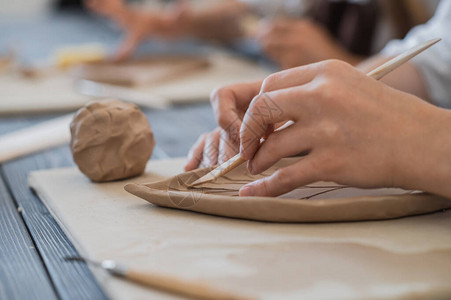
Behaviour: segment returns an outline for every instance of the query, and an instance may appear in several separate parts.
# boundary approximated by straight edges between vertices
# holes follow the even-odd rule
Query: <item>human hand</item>
[[[239,135],[242,119],[251,100],[259,93],[262,81],[255,81],[255,82],[235,84],[219,88],[212,92],[210,99],[217,122],[220,127],[209,133],[201,135],[197,141],[192,147],[188,156],[188,161],[184,170],[191,170],[201,166],[205,167],[212,166],[219,163],[220,164],[237,154],[239,149]]]
[[[391,88],[382,83],[370,78],[343,62],[331,60],[283,71],[269,76],[263,83],[260,96],[253,99],[244,117],[240,135],[240,147],[241,157],[248,160],[248,169],[253,174],[261,173],[282,158],[304,152],[309,153],[293,165],[280,169],[272,175],[244,186],[240,191],[241,196],[259,195],[276,196],[315,181],[332,181],[342,184],[366,188],[393,186],[418,189],[425,187],[418,179],[424,177],[426,159],[429,147],[437,142],[426,142],[443,130],[437,117],[437,108],[413,96]],[[292,120],[294,124],[284,129],[274,132],[260,145],[260,140],[274,123]],[[268,108],[277,113],[269,113]]]
[[[201,165],[205,167],[223,163],[238,153],[240,141],[240,129],[242,124],[242,120],[253,98],[257,96],[260,90],[263,81],[256,81],[247,83],[239,83],[219,88],[213,91],[210,97],[211,103],[219,128],[211,132],[200,136],[189,152],[187,165],[185,166],[185,170],[193,170]],[[275,124],[274,128],[281,126],[284,122]],[[273,127],[269,127],[267,134],[273,131]],[[268,85],[266,89],[271,89]]]
[[[188,153],[188,160],[185,166],[185,171],[189,171],[201,167],[208,167],[220,164],[238,153],[239,147],[239,142],[232,142],[228,139],[225,131],[218,128],[211,132],[201,135]]]
[[[328,59],[339,59],[352,64],[358,63],[361,59],[347,51],[335,41],[333,37],[319,24],[306,19],[301,20],[279,19],[268,22],[262,22],[257,32],[257,39],[260,43],[264,53],[270,58],[280,65],[284,69],[295,67]]]
[[[85,0],[85,5],[90,9],[97,13],[101,14],[112,19],[121,26],[125,33],[125,38],[116,54],[114,59],[118,61],[128,58],[136,49],[144,39],[151,35],[167,37],[175,36],[177,29],[177,22],[184,9],[181,5],[170,11],[164,12],[143,12],[139,10],[127,7],[122,0]]]

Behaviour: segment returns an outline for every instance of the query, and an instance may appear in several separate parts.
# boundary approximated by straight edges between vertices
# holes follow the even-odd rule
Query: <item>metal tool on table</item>
[[[383,77],[409,60],[441,40],[440,38],[436,38],[425,42],[413,48],[408,50],[401,54],[386,62],[380,66],[366,74],[368,76],[377,80],[381,79]],[[217,167],[205,175],[195,181],[189,185],[191,187],[210,182],[226,174],[240,165],[246,161],[238,154],[233,157],[227,161]]]
[[[210,286],[198,281],[186,280],[171,276],[154,272],[139,271],[119,264],[112,260],[97,261],[77,256],[70,256],[65,258],[65,261],[75,262],[83,262],[105,270],[112,275],[133,282],[149,287],[154,288],[194,299],[223,300],[245,300],[254,299],[247,297],[233,294],[229,292]]]

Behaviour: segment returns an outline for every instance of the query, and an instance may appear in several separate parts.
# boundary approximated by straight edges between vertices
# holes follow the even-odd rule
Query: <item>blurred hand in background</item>
[[[246,32],[246,17],[252,14],[252,7],[241,1],[230,0],[208,5],[201,8],[195,8],[185,1],[178,1],[170,8],[158,11],[150,11],[140,10],[124,4],[124,0],[85,0],[86,6],[92,10],[113,20],[125,31],[126,37],[115,58],[121,60],[129,57],[143,40],[151,36],[163,38],[173,38],[191,36],[206,40],[211,40],[228,43],[247,36],[252,39],[256,39],[261,46],[264,55],[273,60],[283,69],[294,67],[333,58],[342,60],[354,65],[363,58],[348,51],[319,23],[311,21],[305,18],[299,19],[282,18],[264,21],[251,32]]]
[[[115,56],[115,60],[122,60],[128,58],[135,50],[139,45],[144,40],[149,36],[153,35],[167,38],[176,35],[176,31],[177,27],[175,26],[183,8],[181,7],[170,11],[158,12],[144,12],[140,10],[129,7],[124,4],[124,0],[85,0],[86,6],[93,11],[112,19],[125,31],[125,38]]]
[[[316,62],[327,59],[339,59],[354,65],[360,62],[363,58],[349,52],[336,41],[321,24],[307,19],[278,19],[270,21],[263,21],[259,27],[256,36],[262,48],[263,52],[283,69],[290,68]]]
[[[158,11],[153,11],[141,10],[124,4],[124,0],[85,0],[86,6],[93,11],[109,18],[116,22],[125,32],[126,36],[116,55],[116,60],[122,60],[128,58],[135,50],[143,40],[151,36],[163,38],[174,38],[186,36],[194,36],[203,39],[225,41],[230,41],[242,35],[239,19],[244,13],[246,9],[246,5],[238,1],[227,1],[202,10],[195,10],[191,5],[184,1],[179,1],[171,8]]]

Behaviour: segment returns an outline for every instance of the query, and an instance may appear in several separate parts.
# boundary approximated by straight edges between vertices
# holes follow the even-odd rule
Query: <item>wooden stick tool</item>
[[[78,256],[70,256],[65,258],[66,261],[77,261],[86,263],[105,270],[112,275],[133,282],[149,287],[154,288],[193,299],[218,300],[249,300],[253,298],[237,295],[231,293],[217,288],[209,286],[199,281],[185,280],[172,276],[151,272],[134,270],[118,264],[112,260],[96,261]]]
[[[440,38],[436,38],[425,42],[415,47],[410,49],[388,61],[366,74],[372,78],[378,80],[397,68],[409,60],[433,45],[441,40]],[[240,154],[238,154],[233,157],[189,185],[191,187],[210,182],[226,174],[246,161],[240,157]]]

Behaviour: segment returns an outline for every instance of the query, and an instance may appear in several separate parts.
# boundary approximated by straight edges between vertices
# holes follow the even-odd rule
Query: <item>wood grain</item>
[[[23,222],[10,196],[2,179],[0,179],[0,299],[57,299],[53,286],[47,275],[45,267],[42,263],[38,254]]]
[[[61,299],[105,299],[107,298],[94,279],[89,269],[85,266],[68,264],[63,262],[63,256],[77,254],[76,250],[51,215],[43,203],[28,189],[27,182],[28,171],[46,168],[67,166],[71,165],[69,149],[66,147],[62,147],[31,156],[4,164],[1,169],[7,184],[14,198],[22,213],[23,220],[27,227],[41,257],[58,294]]]

